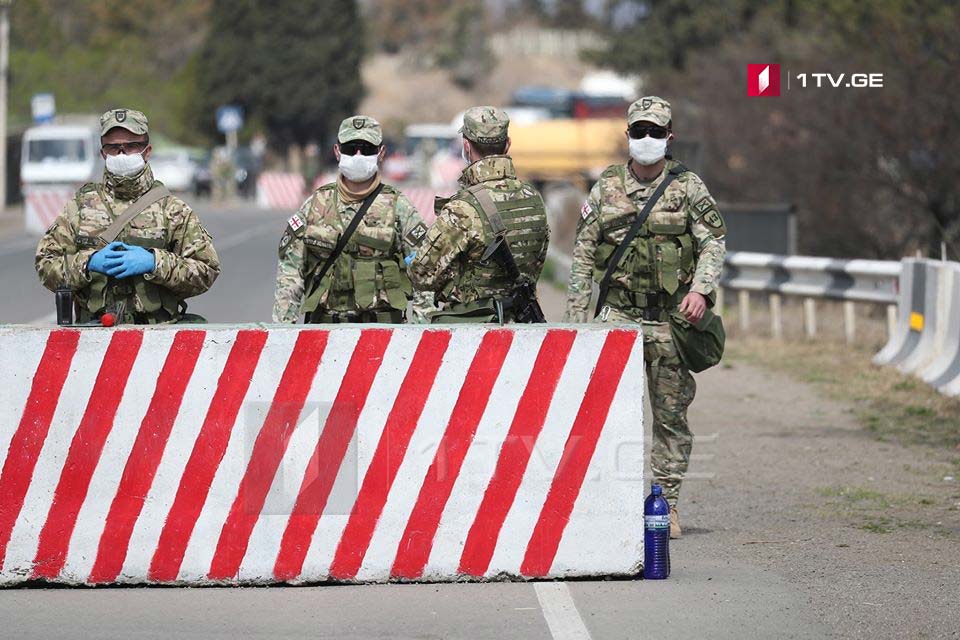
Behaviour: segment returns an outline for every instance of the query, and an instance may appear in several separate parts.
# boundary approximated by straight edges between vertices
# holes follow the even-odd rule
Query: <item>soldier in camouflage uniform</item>
[[[535,284],[541,273],[547,251],[549,232],[542,195],[530,184],[518,180],[511,158],[507,154],[510,142],[508,136],[509,117],[497,107],[472,107],[465,113],[462,129],[464,156],[471,164],[464,169],[459,179],[460,189],[450,200],[438,200],[438,215],[411,267],[411,277],[418,287],[437,292],[437,301],[444,306],[432,316],[432,322],[490,322],[497,319],[496,300],[504,310],[505,320],[510,320],[509,295],[513,286],[504,269],[491,260],[483,262],[481,258],[494,237],[488,217],[484,212],[479,198],[490,198],[506,228],[506,238],[521,275]]]
[[[381,125],[369,116],[358,115],[344,119],[340,126],[334,150],[340,164],[339,179],[316,190],[289,221],[280,243],[273,322],[296,323],[301,315],[309,314],[309,323],[367,322],[404,323],[408,300],[413,299],[413,315],[419,322],[432,307],[432,296],[413,291],[406,272],[407,264],[426,234],[427,228],[413,204],[395,187],[384,184],[339,256],[319,283],[316,278],[365,199],[381,185],[379,166],[385,154]]]
[[[154,178],[147,161],[152,150],[149,140],[147,119],[142,112],[127,109],[113,109],[100,116],[101,154],[107,162],[103,182],[83,185],[41,239],[36,254],[35,265],[42,283],[52,291],[64,284],[73,291],[77,321],[86,322],[97,319],[108,311],[115,313],[119,322],[146,324],[173,322],[181,319],[185,306],[184,299],[207,291],[219,275],[220,263],[211,238],[192,209],[177,196],[167,195],[146,208],[124,226],[116,241],[108,243],[99,237],[130,206],[159,183]]]
[[[725,224],[702,180],[694,173],[686,170],[666,188],[612,275],[608,298],[597,319],[603,322],[642,322],[648,387],[654,419],[653,432],[652,467],[655,481],[661,485],[671,506],[671,537],[679,537],[681,532],[676,507],[682,480],[686,472],[693,440],[687,421],[687,410],[695,395],[695,380],[681,362],[667,320],[670,313],[679,311],[693,324],[702,318],[707,307],[713,305],[725,256]],[[673,138],[670,104],[659,97],[649,96],[634,102],[627,111],[631,161],[608,167],[591,190],[579,221],[569,285],[566,320],[580,323],[587,319],[593,281],[601,282],[611,257],[649,197],[677,163],[664,157],[667,142]]]

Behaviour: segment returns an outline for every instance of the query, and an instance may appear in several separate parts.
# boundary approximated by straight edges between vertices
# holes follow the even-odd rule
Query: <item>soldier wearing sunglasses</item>
[[[380,168],[385,152],[381,125],[369,116],[358,115],[345,119],[340,125],[334,151],[338,160],[339,174],[337,181],[322,186],[312,194],[289,220],[279,246],[279,256],[273,322],[296,323],[302,314],[306,323],[401,323],[405,321],[408,301],[413,299],[413,316],[420,321],[432,307],[432,295],[413,292],[406,268],[426,234],[427,228],[413,204],[395,187],[381,182]]]
[[[142,112],[129,109],[113,109],[100,116],[101,154],[105,161],[103,181],[82,186],[43,236],[37,249],[35,266],[44,286],[53,291],[63,285],[72,290],[77,322],[87,322],[98,319],[109,310],[119,322],[145,324],[199,320],[199,316],[185,313],[185,299],[206,292],[220,274],[220,264],[210,236],[190,207],[155,179],[148,163],[151,151],[147,118]]]
[[[642,322],[647,380],[654,421],[651,465],[655,482],[661,485],[671,508],[671,538],[681,536],[677,504],[681,483],[687,468],[693,440],[687,421],[687,411],[697,388],[690,372],[682,363],[667,319],[679,311],[691,325],[699,322],[714,301],[725,256],[725,225],[715,202],[700,177],[665,155],[668,142],[674,138],[670,103],[650,95],[632,103],[627,113],[629,161],[608,167],[591,190],[579,220],[568,293],[566,321],[582,322],[587,319],[594,280],[608,283],[606,297],[596,319],[602,322]],[[657,191],[661,191],[633,239],[626,243],[629,231]],[[627,246],[608,274],[608,267],[621,242]],[[667,180],[665,189],[657,189]]]

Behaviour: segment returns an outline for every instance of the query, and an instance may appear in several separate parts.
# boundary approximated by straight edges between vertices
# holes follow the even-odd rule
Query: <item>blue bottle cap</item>
[[[653,496],[658,496],[662,495],[662,490],[661,486],[657,484],[653,484],[651,488],[651,492]]]

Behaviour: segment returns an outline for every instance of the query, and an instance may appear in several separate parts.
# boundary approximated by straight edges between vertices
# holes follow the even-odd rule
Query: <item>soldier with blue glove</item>
[[[147,161],[152,150],[149,140],[147,119],[142,112],[128,109],[113,109],[101,115],[101,152],[106,164],[103,182],[83,185],[41,239],[37,251],[35,265],[42,283],[53,292],[64,285],[72,291],[77,321],[82,323],[98,319],[106,312],[113,312],[119,322],[143,324],[174,322],[198,318],[192,314],[185,314],[185,299],[206,292],[220,274],[219,259],[210,237],[191,208],[154,178]]]

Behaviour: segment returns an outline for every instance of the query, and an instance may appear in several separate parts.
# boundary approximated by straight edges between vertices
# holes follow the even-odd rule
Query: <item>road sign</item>
[[[229,133],[237,131],[242,127],[244,119],[243,108],[237,105],[224,105],[217,109],[216,117],[218,130],[222,133]]]
[[[33,95],[31,102],[31,109],[34,122],[38,124],[43,123],[50,122],[54,119],[56,112],[56,107],[54,95],[50,93],[42,93]]]

